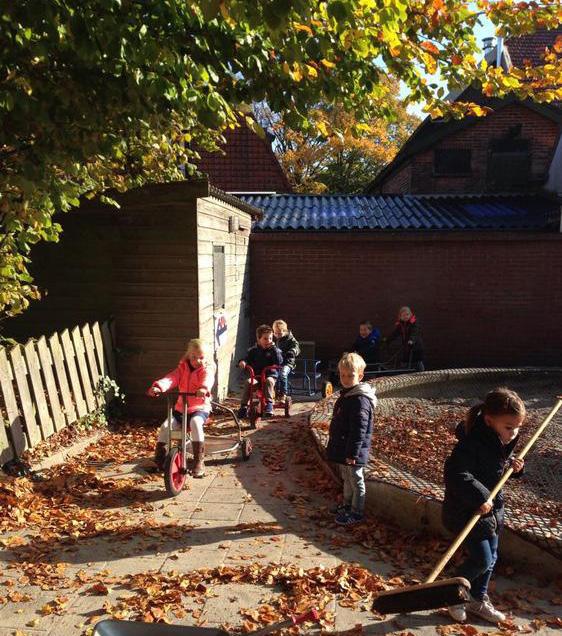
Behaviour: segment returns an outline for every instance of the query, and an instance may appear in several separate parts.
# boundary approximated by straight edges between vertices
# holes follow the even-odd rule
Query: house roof
[[[477,117],[465,117],[459,120],[432,119],[428,116],[418,127],[402,147],[395,157],[377,176],[366,189],[367,194],[376,192],[380,185],[393,173],[413,156],[430,147],[440,140],[454,133],[477,123],[481,119]],[[502,60],[507,59],[513,66],[522,66],[527,58],[534,64],[539,64],[546,46],[552,46],[562,31],[562,26],[556,29],[539,31],[533,34],[510,39],[505,42]],[[455,96],[455,101],[471,101],[490,108],[495,111],[514,103],[519,103],[562,125],[562,109],[559,102],[549,103],[538,103],[531,100],[520,101],[515,95],[504,98],[488,98],[475,88],[468,87]],[[490,59],[495,59],[495,46],[489,55]]]
[[[198,169],[207,175],[211,184],[224,191],[233,192],[292,192],[291,188],[285,175],[271,147],[271,143],[267,138],[263,139],[242,123],[237,129],[225,131],[226,144],[222,147],[223,152],[213,152],[199,151],[201,158],[198,164]]]
[[[538,65],[544,63],[542,58],[545,52],[546,47],[551,48],[558,36],[562,35],[562,25],[554,29],[546,30],[540,30],[532,34],[506,40],[505,45],[508,49],[511,63],[517,67],[522,67],[527,60],[533,65]]]
[[[477,230],[511,230],[558,231],[560,227],[560,204],[555,198],[526,195],[379,195],[372,196],[350,195],[270,195],[240,197],[251,205],[263,210],[263,218],[254,224],[253,231],[262,232],[307,231],[330,231]]]

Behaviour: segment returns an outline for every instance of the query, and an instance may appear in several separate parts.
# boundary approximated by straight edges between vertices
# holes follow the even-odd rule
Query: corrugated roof
[[[560,226],[560,205],[557,200],[538,196],[494,195],[370,195],[247,195],[238,197],[263,211],[263,218],[254,224],[254,231],[325,231],[452,230],[513,230],[558,231]]]

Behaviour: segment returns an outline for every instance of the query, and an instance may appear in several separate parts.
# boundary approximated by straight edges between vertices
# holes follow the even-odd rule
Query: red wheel
[[[288,396],[285,399],[284,409],[286,417],[290,417],[290,411],[292,404],[292,398]]]
[[[183,467],[183,456],[178,448],[173,448],[166,457],[164,468],[164,477],[166,490],[170,496],[177,496],[182,490],[187,478],[187,474]]]
[[[241,445],[241,452],[243,460],[246,461],[249,459],[252,453],[253,449],[252,443],[250,439],[246,438],[242,440]]]
[[[255,405],[251,403],[249,410],[249,417],[250,425],[252,429],[256,429],[257,425],[260,415]]]

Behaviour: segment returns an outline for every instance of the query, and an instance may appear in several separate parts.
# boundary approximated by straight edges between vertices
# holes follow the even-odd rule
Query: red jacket
[[[211,362],[205,363],[196,369],[192,370],[187,360],[181,360],[177,368],[170,372],[162,378],[154,382],[152,386],[157,386],[163,393],[177,387],[179,392],[193,393],[202,388],[210,394],[215,381],[215,365]],[[211,400],[210,395],[205,397],[187,397],[187,412],[202,411],[207,413],[211,413]],[[183,402],[180,395],[174,408],[181,413],[183,409]]]

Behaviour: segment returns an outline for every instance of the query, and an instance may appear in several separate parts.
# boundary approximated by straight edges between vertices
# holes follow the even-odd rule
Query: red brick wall
[[[520,104],[511,104],[479,120],[474,124],[456,134],[452,134],[429,149],[414,156],[407,170],[411,176],[409,182],[405,181],[401,170],[391,175],[382,185],[382,191],[386,193],[407,193],[422,194],[426,193],[477,192],[486,192],[486,177],[489,140],[504,137],[509,129],[518,124],[522,124],[521,137],[531,140],[531,151],[532,159],[531,172],[534,177],[546,176],[560,133],[560,129],[557,123]],[[440,148],[469,148],[472,152],[472,175],[465,177],[433,176],[434,150]]]
[[[334,358],[354,341],[359,320],[370,319],[386,334],[391,330],[398,306],[411,304],[422,325],[429,368],[466,366],[521,365],[562,365],[562,235],[472,234],[397,234],[393,236],[366,234],[254,234],[251,238],[251,301],[253,326],[279,318],[286,320],[298,339],[316,341],[320,359]]]
[[[411,177],[412,173],[411,164],[408,163],[390,176],[391,177],[382,184],[382,194],[403,194],[411,192]]]
[[[272,149],[269,141],[262,139],[245,125],[241,125],[238,129],[224,131],[226,143],[223,147],[224,153],[200,151],[201,159],[198,164],[198,169],[207,174],[212,185],[226,191],[245,192],[263,192],[270,191],[290,194],[292,190],[284,173]]]

